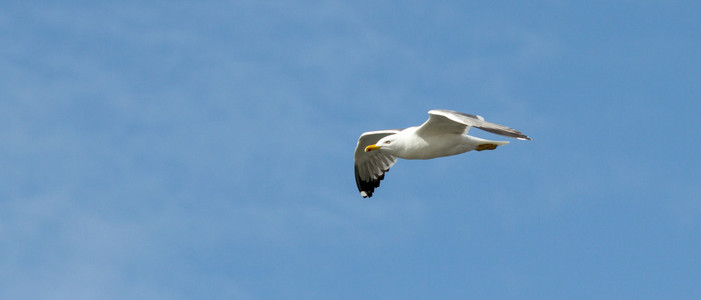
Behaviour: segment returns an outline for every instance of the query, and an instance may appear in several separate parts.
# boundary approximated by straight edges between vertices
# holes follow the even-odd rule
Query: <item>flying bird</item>
[[[380,181],[384,179],[385,174],[396,162],[397,158],[410,159],[429,159],[460,154],[474,150],[478,151],[493,150],[502,145],[508,144],[508,141],[493,141],[466,135],[472,126],[499,135],[522,140],[532,140],[528,136],[512,128],[485,121],[483,117],[449,110],[430,110],[428,120],[420,126],[410,127],[402,130],[396,129],[365,132],[359,138],[354,154],[356,183],[362,197],[372,197],[374,190],[380,185]]]

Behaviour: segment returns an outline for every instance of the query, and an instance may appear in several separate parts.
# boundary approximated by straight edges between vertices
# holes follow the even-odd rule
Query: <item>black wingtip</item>
[[[383,171],[383,174],[374,180],[366,181],[360,178],[358,171],[358,167],[355,165],[355,174],[356,182],[358,189],[360,193],[363,198],[371,198],[374,192],[375,188],[380,187],[380,181],[384,179],[384,174],[390,170],[388,169]]]

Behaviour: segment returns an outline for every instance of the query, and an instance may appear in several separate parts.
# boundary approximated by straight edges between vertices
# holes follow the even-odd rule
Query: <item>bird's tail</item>
[[[473,149],[478,151],[489,150],[493,150],[497,148],[497,146],[505,145],[509,143],[508,141],[493,141],[475,137],[471,136],[467,136],[472,140],[473,145],[475,145],[475,149]]]
[[[499,146],[501,145],[505,145],[509,143],[509,141],[494,141],[480,138],[472,136],[466,136],[469,138],[476,144],[487,143],[494,144]]]

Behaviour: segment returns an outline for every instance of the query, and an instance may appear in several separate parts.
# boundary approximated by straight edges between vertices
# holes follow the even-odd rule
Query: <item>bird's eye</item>
[[[392,142],[388,141],[385,141],[385,144],[390,144]]]

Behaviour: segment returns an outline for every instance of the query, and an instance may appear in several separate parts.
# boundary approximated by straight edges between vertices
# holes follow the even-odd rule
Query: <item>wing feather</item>
[[[378,131],[366,132],[361,135],[355,150],[354,159],[355,164],[354,168],[356,183],[359,191],[363,197],[372,197],[375,188],[379,187],[380,181],[384,179],[384,175],[396,162],[396,157],[392,156],[381,151],[364,152],[366,146],[373,145],[383,137],[399,132],[401,130],[382,130]]]
[[[467,114],[449,110],[431,110],[429,113],[429,119],[417,129],[417,134],[455,133],[467,133],[472,126],[485,131],[504,136],[524,140],[532,140],[528,136],[515,129],[505,126],[485,121],[483,117],[476,115]]]

